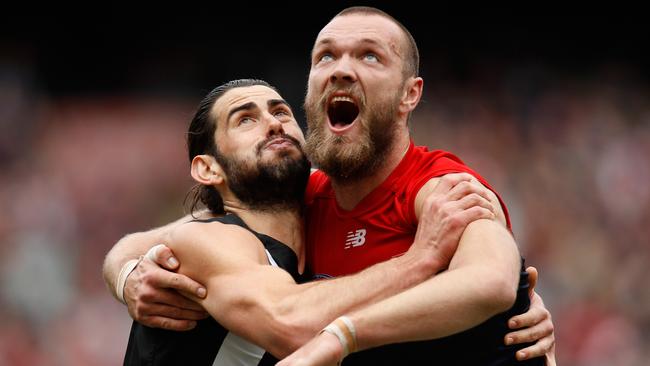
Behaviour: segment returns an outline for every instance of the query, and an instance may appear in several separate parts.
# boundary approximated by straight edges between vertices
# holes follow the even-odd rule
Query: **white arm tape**
[[[321,332],[327,332],[336,336],[341,344],[343,349],[343,353],[340,361],[352,352],[356,352],[357,349],[356,332],[355,328],[351,320],[346,316],[341,316],[324,328]]]
[[[166,246],[163,244],[159,244],[154,246],[148,250],[144,257],[152,261],[152,262],[156,262],[158,250]]]
[[[350,318],[346,316],[342,316],[338,318],[343,321],[348,328],[352,336],[353,341],[356,343],[356,330]],[[354,350],[350,350],[352,351],[356,351],[356,349]],[[356,348],[356,344],[355,343],[355,348]]]
[[[124,289],[128,275],[134,270],[143,258],[143,255],[138,259],[134,259],[130,260],[124,264],[119,273],[116,283],[116,294],[119,301],[125,304],[124,295]]]
[[[332,324],[327,325],[323,330],[324,331],[332,334],[336,336],[341,344],[343,348],[343,353],[342,358],[346,357],[350,352],[348,343],[346,338],[342,331],[337,325],[332,323]]]
[[[158,250],[165,246],[164,244],[158,244],[149,249],[146,254],[138,259],[133,259],[125,263],[118,274],[118,278],[116,282],[116,293],[118,300],[125,304],[124,296],[124,288],[126,284],[126,281],[129,275],[145,257],[155,264]]]

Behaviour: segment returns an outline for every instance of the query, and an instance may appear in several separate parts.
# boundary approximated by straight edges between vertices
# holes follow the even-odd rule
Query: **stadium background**
[[[304,122],[301,105],[305,88],[310,47],[319,29],[343,4],[263,7],[248,5],[233,9],[160,8],[161,15],[106,9],[75,15],[8,15],[0,28],[0,292],[0,365],[120,365],[131,323],[125,309],[108,295],[101,278],[101,263],[106,252],[123,234],[160,225],[183,214],[182,200],[191,186],[182,136],[199,100],[213,87],[232,78],[260,77],[278,86]],[[488,179],[510,207],[516,238],[528,262],[542,272],[538,287],[554,317],[560,365],[650,365],[650,290],[645,277],[650,256],[650,60],[647,24],[633,12],[569,15],[556,10],[543,13],[497,9],[467,11],[425,10],[420,5],[400,6],[388,2],[379,6],[403,22],[412,32],[421,49],[421,73],[425,80],[425,95],[411,122],[416,143],[453,151]]]

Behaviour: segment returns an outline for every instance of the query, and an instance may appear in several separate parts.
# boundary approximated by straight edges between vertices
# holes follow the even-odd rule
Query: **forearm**
[[[516,298],[521,262],[516,245],[510,234],[501,226],[493,222],[482,220],[470,224],[464,232],[461,242],[448,270],[402,293],[354,313],[351,317],[358,328],[359,345],[364,348],[397,342],[439,338],[465,330],[481,323],[490,317],[511,307]]]
[[[331,280],[319,281],[299,286],[289,294],[280,298],[273,311],[277,319],[288,327],[296,338],[300,340],[298,345],[305,343],[332,320],[341,315],[364,307],[398,293],[419,283],[430,277],[433,273],[441,269],[430,263],[425,263],[425,259],[409,257],[405,255],[373,266],[355,275],[342,277]]]
[[[485,288],[500,288],[497,283],[491,283],[492,279],[488,276],[481,286],[471,286],[476,283],[475,278],[489,275],[490,271],[476,267],[443,273],[401,294],[364,309],[340,318],[330,324],[323,332],[285,359],[277,365],[323,365],[340,364],[340,360],[351,351],[361,350],[386,344],[437,338],[452,334],[480,323],[502,307],[490,299],[501,297],[499,294],[487,292]],[[465,296],[471,291],[479,292],[472,297]],[[463,281],[469,277],[475,277],[470,281]],[[465,287],[464,291],[457,291],[461,286]]]
[[[153,246],[162,242],[172,229],[185,222],[191,220],[191,216],[187,215],[169,224],[148,231],[129,234],[120,239],[106,255],[103,265],[103,274],[104,280],[112,295],[117,298],[115,291],[117,278],[122,266],[131,259],[135,259],[144,254]],[[200,218],[209,217],[209,212],[205,211],[198,212]]]
[[[108,253],[105,258],[103,265],[103,277],[106,284],[112,295],[117,299],[116,288],[116,283],[118,275],[122,267],[127,261],[137,258],[147,252],[148,249],[155,245],[159,238],[155,233],[144,232],[140,233],[129,234],[118,241]]]
[[[329,280],[297,285],[286,272],[270,266],[261,266],[255,270],[249,268],[245,271],[229,274],[215,274],[202,280],[208,285],[208,298],[202,301],[204,308],[223,325],[227,328],[263,347],[277,357],[281,358],[289,354],[312,338],[326,325],[339,316],[399,292],[430,276],[429,271],[418,267],[423,264],[418,261],[411,263],[409,258],[397,258],[387,262],[381,263],[355,275]],[[207,274],[198,272],[190,274],[196,279]]]
[[[468,329],[481,323],[496,314],[506,310],[513,304],[517,290],[510,284],[505,283],[497,276],[493,276],[494,270],[487,266],[475,266],[444,272],[404,292],[349,315],[356,327],[359,348],[364,349],[392,343],[440,338]]]

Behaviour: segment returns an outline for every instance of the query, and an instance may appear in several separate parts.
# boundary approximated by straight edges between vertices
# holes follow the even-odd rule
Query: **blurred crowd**
[[[558,364],[639,366],[650,364],[650,287],[644,281],[650,254],[650,87],[627,70],[605,69],[589,77],[560,76],[541,68],[523,68],[475,76],[466,80],[429,82],[422,102],[411,121],[415,142],[432,148],[452,151],[486,178],[505,200],[512,218],[515,236],[527,263],[540,269],[538,289],[552,313],[556,327]],[[184,145],[184,132],[200,98],[136,95],[48,96],[13,70],[0,74],[0,201],[2,205],[0,228],[0,365],[116,365],[122,362],[131,321],[124,307],[110,296],[101,278],[103,256],[123,234],[163,224],[183,214],[183,198],[192,185]]]
[[[478,75],[474,80],[459,84],[435,83],[426,93],[413,124],[415,140],[421,144],[454,152],[483,175],[502,196],[509,208],[515,236],[528,265],[534,265],[541,271],[538,288],[555,319],[558,363],[562,365],[650,365],[650,288],[645,281],[650,255],[650,128],[650,89],[630,72],[615,68],[603,70],[599,75],[587,78],[555,75],[537,67],[509,70],[501,75]]]

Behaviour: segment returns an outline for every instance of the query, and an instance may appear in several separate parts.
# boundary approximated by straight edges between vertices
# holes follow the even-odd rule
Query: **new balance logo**
[[[347,236],[344,249],[349,249],[352,247],[357,247],[362,245],[365,243],[366,229],[359,229],[355,231],[351,231],[347,233]]]

